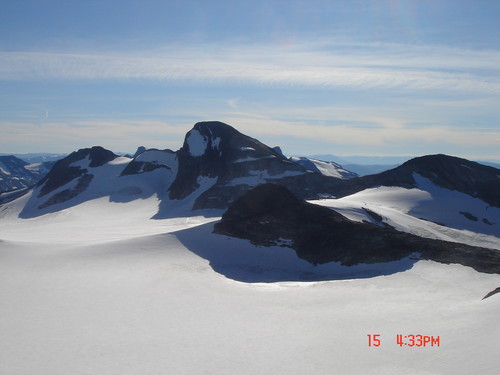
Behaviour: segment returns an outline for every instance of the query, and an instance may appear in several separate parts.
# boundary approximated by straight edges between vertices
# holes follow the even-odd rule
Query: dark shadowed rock
[[[500,293],[500,287],[497,288],[491,291],[482,298],[483,300],[492,296],[498,293]]]
[[[137,157],[138,156],[147,150],[146,149],[144,146],[139,146],[133,156],[133,158]]]
[[[264,246],[286,245],[296,250],[298,256],[311,263],[318,264],[335,261],[347,265],[362,263],[374,263],[394,261],[415,253],[422,259],[430,259],[445,263],[457,263],[469,266],[481,272],[500,273],[500,253],[497,251],[450,242],[428,239],[397,231],[393,228],[381,227],[372,224],[353,222],[333,210],[308,203],[298,198],[282,186],[271,184],[263,184],[249,191],[231,205],[223,216],[220,222],[215,225],[214,232],[221,234],[250,240],[254,244]]]
[[[99,167],[118,157],[114,153],[99,146],[95,146],[91,148],[81,149],[56,162],[50,171],[35,187],[39,187],[38,196],[40,198],[62,187],[75,179],[77,180],[75,188],[69,188],[55,194],[42,204],[39,208],[44,208],[54,204],[66,201],[75,197],[84,191],[93,179],[93,175],[89,173],[88,169],[82,166],[85,165],[90,168]],[[80,165],[71,165],[81,161],[87,158],[89,162],[85,162]]]
[[[199,122],[187,133],[182,147],[177,153],[179,165],[176,178],[170,188],[169,195],[171,199],[183,199],[199,188],[202,180],[212,179],[213,181],[209,189],[197,198],[193,208],[226,208],[229,201],[233,200],[250,188],[264,182],[268,179],[278,179],[290,175],[297,175],[307,173],[305,169],[299,165],[290,161],[276,151],[260,142],[239,132],[232,127],[221,122]]]
[[[276,146],[272,148],[275,152],[277,152],[280,156],[285,157],[285,156],[281,148],[282,147]]]
[[[89,167],[93,168],[102,166],[107,163],[115,159],[119,155],[115,155],[114,153],[99,146],[94,146],[88,151],[88,155],[90,162]]]
[[[77,196],[86,190],[92,180],[94,176],[89,174],[82,174],[78,179],[77,183],[75,187],[70,189],[66,189],[51,196],[49,199],[39,206],[39,209],[42,209],[51,206],[51,205],[67,201]]]

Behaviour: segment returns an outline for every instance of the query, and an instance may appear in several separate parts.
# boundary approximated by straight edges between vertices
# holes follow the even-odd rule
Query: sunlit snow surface
[[[421,236],[472,245],[500,249],[500,209],[489,205],[481,200],[459,192],[441,188],[433,183],[415,173],[419,188],[408,189],[397,187],[381,187],[369,189],[340,199],[327,199],[310,202],[331,208],[352,220],[358,221],[377,222],[365,209],[374,212],[382,217],[383,222],[399,230]],[[468,219],[463,213],[468,213],[479,219],[476,221]]]
[[[323,271],[296,259],[293,251],[286,248],[255,248],[246,241],[213,234],[210,229],[217,218],[189,216],[158,220],[152,219],[158,211],[158,199],[155,194],[125,203],[111,202],[105,197],[85,201],[75,207],[28,219],[17,218],[25,197],[0,209],[0,375],[227,374],[496,374],[498,370],[500,294],[481,301],[484,295],[500,285],[500,276],[479,273],[468,267],[421,261],[403,268],[404,272],[388,272],[386,276],[366,277],[369,269],[359,269],[331,281],[256,282],[259,274],[286,277],[286,269],[295,271],[307,280],[309,270],[319,273]],[[441,347],[398,347],[395,334],[440,336]],[[378,208],[366,198],[365,203],[382,215],[392,209],[407,216],[415,206],[391,207],[388,200]],[[351,201],[342,200],[344,214],[362,215],[354,196]],[[381,347],[368,347],[367,334],[381,334]],[[231,274],[252,282],[234,281]],[[324,268],[326,273],[335,269],[334,265]],[[397,220],[397,216],[385,215],[388,220]]]
[[[201,156],[205,153],[207,145],[208,140],[201,134],[196,130],[191,130],[193,131],[190,131],[186,141],[188,145],[189,151],[192,156]]]

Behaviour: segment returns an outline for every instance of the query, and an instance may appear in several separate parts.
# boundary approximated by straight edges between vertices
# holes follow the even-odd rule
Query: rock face
[[[74,179],[79,178],[78,185],[88,185],[93,176],[88,174],[88,170],[84,167],[74,164],[87,158],[89,161],[81,164],[90,167],[97,167],[101,166],[117,157],[114,153],[99,146],[95,146],[91,148],[81,149],[56,162],[54,166],[51,170],[36,186],[41,188],[38,196],[41,197],[63,186]]]
[[[280,153],[258,141],[239,132],[229,125],[219,122],[199,122],[186,135],[183,146],[177,153],[179,166],[176,178],[169,190],[169,199],[184,199],[199,188],[204,182],[209,181],[211,186],[196,199],[193,208],[226,208],[228,203],[239,196],[250,188],[270,180],[279,180],[285,177],[295,176],[308,173],[306,169],[299,165],[290,161]]]
[[[43,203],[39,206],[40,210],[49,206],[67,201],[81,194],[88,186],[94,177],[87,168],[93,168],[101,166],[113,160],[118,156],[113,153],[98,146],[90,148],[81,149],[56,162],[50,172],[41,180],[36,184],[38,198],[41,198],[63,187],[67,184],[74,180],[76,181],[74,185],[52,195]]]
[[[484,298],[483,296],[483,300],[492,296],[498,293],[500,293],[500,287],[499,287],[495,289],[486,294]]]
[[[318,264],[335,261],[347,265],[362,263],[374,263],[394,261],[416,253],[422,259],[430,259],[445,263],[458,263],[472,267],[480,272],[500,273],[500,255],[497,251],[438,240],[428,239],[371,224],[354,222],[330,209],[308,203],[296,197],[284,187],[272,184],[265,184],[252,189],[232,204],[214,228],[215,233],[246,239],[257,245],[264,246],[273,246],[277,245],[288,246],[294,249],[299,257],[311,263]]]

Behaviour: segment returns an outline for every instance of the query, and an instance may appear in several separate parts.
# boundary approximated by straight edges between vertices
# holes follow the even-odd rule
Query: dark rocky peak
[[[281,156],[285,158],[286,157],[282,151],[281,147],[277,146],[273,147],[274,152],[275,151]]]
[[[94,146],[91,148],[86,148],[73,152],[64,158],[56,162],[56,165],[63,166],[67,166],[71,164],[84,159],[88,157],[89,161],[88,167],[97,167],[101,166],[114,159],[119,156],[108,150],[107,150],[100,146]]]
[[[114,153],[99,146],[95,146],[90,149],[88,154],[90,162],[88,166],[92,168],[101,166],[113,160],[119,156]]]
[[[13,171],[16,169],[22,168],[28,164],[27,162],[13,155],[10,155],[6,156],[0,156],[0,166],[7,172]]]
[[[177,176],[170,189],[170,199],[181,199],[187,196],[200,187],[200,178],[214,179],[214,183],[221,187],[226,185],[237,179],[259,175],[269,177],[278,176],[286,172],[293,172],[299,174],[307,172],[304,168],[290,161],[274,150],[255,139],[241,133],[229,125],[219,122],[198,122],[186,135],[183,146],[177,153],[178,159],[178,171]],[[221,202],[221,208],[227,206],[227,202]],[[218,197],[210,197],[210,199],[218,199]]]
[[[232,154],[245,155],[250,155],[263,154],[281,158],[285,158],[273,149],[263,144],[257,140],[241,133],[231,126],[221,122],[215,121],[210,121],[206,122],[198,122],[186,135],[182,150],[187,151],[191,156],[195,157],[219,155],[232,151]]]
[[[330,262],[338,262],[348,266],[360,263],[381,263],[394,261],[413,255],[414,260],[429,259],[444,263],[457,263],[472,267],[478,271],[490,273],[500,273],[500,253],[496,250],[470,246],[458,243],[429,239],[398,231],[390,227],[381,227],[368,223],[362,223],[351,221],[333,210],[306,202],[296,197],[284,187],[266,183],[248,191],[228,207],[220,222],[214,226],[214,233],[250,240],[253,244],[261,246],[285,246],[293,248],[299,257],[313,264],[320,264]]]
[[[437,155],[428,155],[412,159],[391,171],[383,172],[389,175],[394,174],[399,174],[403,176],[408,180],[412,179],[415,185],[413,173],[417,173],[422,176],[430,180],[435,184],[444,188],[461,192],[483,200],[493,206],[500,207],[500,170],[486,165],[460,158],[446,155],[439,154]]]
[[[282,210],[300,205],[304,202],[283,186],[267,183],[250,190],[240,198],[233,203],[224,215],[224,220],[240,220],[255,217],[261,215],[274,214],[279,214]]]
[[[430,179],[439,185],[447,188],[452,189],[458,185],[466,185],[471,186],[479,181],[500,179],[500,170],[495,168],[465,159],[441,154],[429,155],[415,158],[406,162],[399,167],[401,169],[406,169],[420,174]]]
[[[132,158],[135,158],[141,154],[145,151],[146,151],[146,148],[143,146],[139,146],[134,154]]]
[[[93,176],[87,174],[88,170],[85,168],[94,168],[99,167],[113,160],[117,157],[114,153],[99,146],[94,147],[81,149],[70,154],[64,158],[56,162],[50,171],[36,186],[40,188],[38,196],[41,197],[68,183],[76,178],[80,178],[81,181],[86,181],[87,186]],[[71,165],[81,161],[88,158],[88,162],[81,165]]]
[[[341,197],[355,193],[365,189],[380,186],[398,186],[408,188],[418,187],[418,183],[415,178],[417,174],[429,180],[434,184],[443,188],[460,192],[480,199],[492,206],[500,207],[500,170],[493,167],[487,166],[461,158],[440,154],[438,155],[431,155],[414,158],[395,168],[381,173],[341,181],[332,190],[333,195]]]
[[[296,220],[305,224],[309,219],[313,219],[312,214],[314,215],[314,220],[329,219],[335,221],[349,221],[345,217],[330,209],[320,206],[309,204],[304,200],[299,198],[285,187],[277,184],[265,183],[250,190],[232,204],[228,209],[224,215],[224,220],[233,220],[250,219],[264,215],[276,216],[285,213],[282,217],[288,220]],[[290,214],[296,210],[300,211],[299,215]]]

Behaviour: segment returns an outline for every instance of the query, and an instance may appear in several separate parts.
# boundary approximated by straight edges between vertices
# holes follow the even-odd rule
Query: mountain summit
[[[257,140],[241,133],[229,125],[215,122],[199,122],[186,135],[183,146],[177,153],[179,168],[178,173],[170,189],[169,199],[183,199],[204,185],[209,187],[196,200],[194,208],[226,208],[229,200],[233,200],[249,188],[269,180],[278,180],[284,177],[301,175],[308,172],[304,167],[290,161],[281,154]]]
[[[439,154],[414,158],[393,169],[378,174],[365,176],[350,180],[341,181],[336,191],[337,196],[346,196],[374,186],[396,186],[408,188],[414,188],[419,186],[419,178],[423,177],[435,185],[449,190],[463,193],[482,200],[492,206],[500,208],[500,170],[495,168],[461,158]]]

